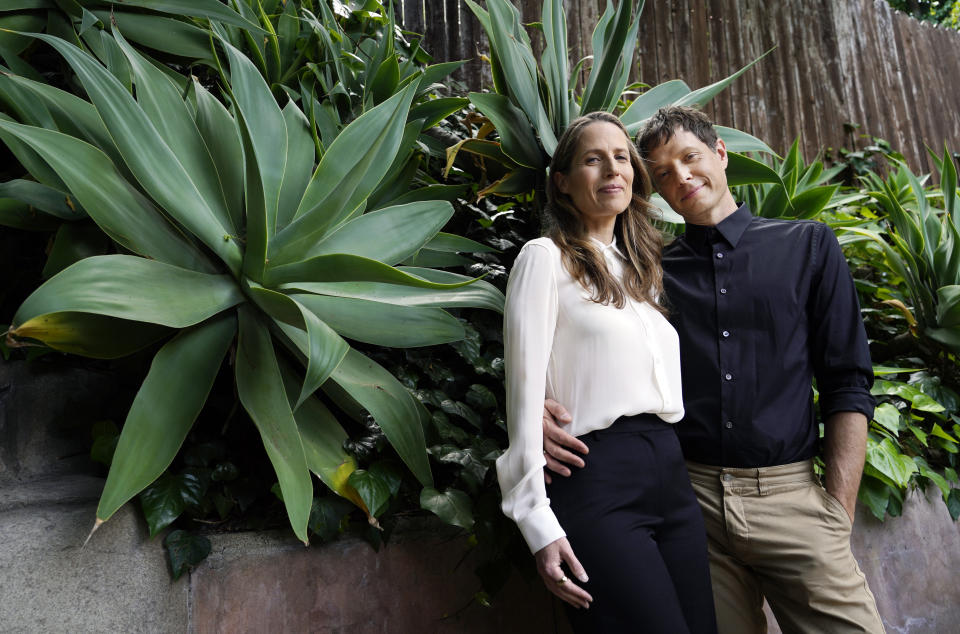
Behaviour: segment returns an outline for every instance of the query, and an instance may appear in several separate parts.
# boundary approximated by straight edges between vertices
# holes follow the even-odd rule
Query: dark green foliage
[[[174,580],[178,579],[183,573],[191,569],[204,560],[211,553],[211,543],[207,537],[182,530],[174,530],[169,533],[164,540],[164,546],[166,547],[172,574]]]

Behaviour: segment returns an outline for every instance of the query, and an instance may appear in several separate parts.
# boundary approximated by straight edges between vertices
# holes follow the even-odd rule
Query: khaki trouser
[[[767,630],[762,605],[765,596],[784,634],[809,633],[885,632],[874,598],[850,548],[851,521],[841,503],[819,486],[810,461],[784,465],[757,469],[722,468],[687,462],[690,478],[703,512],[706,526],[712,583],[720,634],[764,634]]]

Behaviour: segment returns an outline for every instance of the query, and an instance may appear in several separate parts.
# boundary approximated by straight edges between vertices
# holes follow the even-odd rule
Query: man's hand
[[[571,414],[561,405],[552,399],[545,399],[542,422],[544,453],[547,469],[561,476],[567,477],[572,474],[567,465],[571,465],[579,468],[585,466],[583,459],[568,450],[572,450],[586,455],[589,450],[584,443],[564,430],[561,426],[569,424],[572,420]],[[545,470],[544,475],[547,484],[552,483],[551,475]]]
[[[563,537],[547,545],[535,554],[538,570],[548,589],[554,594],[576,608],[589,608],[592,596],[576,584],[564,574],[561,566],[564,562],[573,575],[582,582],[588,581],[587,574],[575,556],[566,537]]]
[[[856,412],[839,412],[832,414],[824,423],[824,463],[825,487],[828,493],[835,497],[846,510],[852,525],[855,515],[855,506],[864,463],[868,422],[865,416]]]

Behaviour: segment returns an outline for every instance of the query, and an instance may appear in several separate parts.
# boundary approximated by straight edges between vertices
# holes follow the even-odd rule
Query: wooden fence
[[[706,108],[717,122],[742,129],[767,141],[776,151],[785,151],[798,135],[808,160],[822,147],[861,147],[870,141],[863,134],[887,139],[915,170],[932,170],[926,147],[942,152],[944,141],[954,152],[960,152],[960,32],[934,27],[892,11],[883,0],[647,0],[643,9],[634,64],[634,77],[652,85],[678,77],[694,88],[709,84],[736,71],[772,47],[777,48]],[[402,0],[395,3],[406,29],[424,33],[424,45],[437,61],[472,59],[455,77],[474,91],[490,87],[489,67],[479,59],[487,50],[485,35],[467,5],[459,0]],[[567,0],[566,4],[572,63],[590,54],[590,36],[606,0]],[[514,0],[527,23],[540,21],[540,1]],[[535,49],[540,46],[539,33],[532,34]],[[847,123],[859,126],[852,134]]]

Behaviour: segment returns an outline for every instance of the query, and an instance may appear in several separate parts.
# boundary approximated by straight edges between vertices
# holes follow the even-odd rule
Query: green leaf
[[[336,538],[341,532],[341,524],[343,517],[351,511],[353,506],[344,500],[333,497],[315,498],[311,511],[309,523],[309,528],[323,542],[329,542]]]
[[[542,21],[545,44],[541,59],[548,102],[548,115],[555,130],[564,129],[570,121],[569,72],[566,17],[561,0],[545,0],[542,7]]]
[[[179,16],[183,15],[201,18],[206,18],[259,33],[264,32],[258,25],[244,18],[218,0],[121,0],[126,7],[137,7]]]
[[[960,516],[960,489],[952,489],[947,499],[946,504],[952,520],[956,522]]]
[[[65,223],[58,229],[42,272],[43,278],[49,278],[78,261],[87,257],[104,254],[109,250],[110,240],[97,226],[91,223]]]
[[[285,167],[280,193],[277,218],[277,230],[285,227],[293,218],[311,178],[315,162],[315,148],[311,134],[309,121],[291,99],[282,111],[286,126],[287,139]]]
[[[437,283],[409,274],[376,260],[348,254],[332,254],[314,257],[302,262],[275,267],[268,270],[264,285],[274,287],[282,284],[312,282],[334,282],[353,281],[380,282],[432,289],[451,289],[469,284],[470,278],[458,283],[448,284]]]
[[[502,312],[504,299],[502,293],[488,282],[478,280],[469,285],[447,290],[439,290],[374,282],[293,283],[282,285],[280,291],[302,291],[319,295],[354,298],[403,306],[446,307],[480,307]],[[423,269],[416,269],[416,274],[424,278]],[[469,278],[458,276],[453,281],[462,281]]]
[[[154,358],[150,369],[133,402],[122,430],[97,510],[97,520],[106,521],[125,503],[156,479],[172,462],[206,401],[223,360],[236,332],[237,324],[233,315],[228,315],[183,332],[162,347]]]
[[[866,461],[901,487],[906,487],[909,483],[911,475],[917,471],[917,466],[910,457],[903,454],[889,438],[885,438],[879,443],[871,438],[868,438],[866,453]]]
[[[940,404],[917,388],[908,384],[896,381],[878,380],[874,382],[871,393],[875,395],[886,395],[897,396],[910,402],[913,408],[921,411],[932,412],[942,412],[945,408]]]
[[[796,217],[803,219],[807,219],[816,217],[830,201],[839,189],[839,185],[812,187],[801,193],[793,197],[791,201],[791,206],[795,211]]]
[[[64,220],[72,221],[86,217],[86,213],[82,209],[78,209],[76,204],[69,195],[37,182],[19,179],[0,183],[0,198],[10,198],[30,205],[38,210]]]
[[[300,540],[307,544],[307,524],[312,504],[312,484],[299,431],[288,401],[268,330],[248,304],[239,309],[239,339],[236,358],[236,379],[239,398],[260,432],[265,448],[277,475],[288,517],[295,533]]]
[[[874,412],[874,420],[885,428],[892,432],[895,436],[898,435],[901,423],[901,416],[899,410],[891,404],[887,403],[883,403],[878,405]]]
[[[168,534],[164,540],[171,568],[173,580],[175,581],[185,572],[191,569],[203,561],[211,552],[211,542],[204,536],[181,530],[176,530]]]
[[[503,153],[520,165],[540,171],[545,168],[544,159],[537,139],[523,111],[513,105],[507,97],[492,93],[478,93],[474,92],[469,95],[470,100],[496,127]]]
[[[953,443],[958,443],[958,440],[944,431],[938,424],[934,423],[931,431],[931,435],[932,435]]]
[[[53,46],[68,62],[76,73],[107,127],[127,165],[147,192],[172,216],[201,240],[235,272],[239,271],[242,256],[239,245],[234,240],[224,240],[226,231],[195,185],[190,175],[160,134],[154,124],[122,84],[90,56],[61,39],[39,34],[34,36]]]
[[[731,187],[740,185],[766,183],[784,184],[778,172],[765,164],[735,152],[728,152],[729,162],[726,170],[728,183]]]
[[[883,521],[885,517],[891,490],[886,484],[874,478],[865,476],[862,481],[858,494],[858,499],[864,503],[878,520]]]
[[[349,217],[375,189],[385,175],[399,148],[415,86],[409,86],[388,100],[360,116],[342,131],[325,153],[309,184],[293,221],[277,235],[271,245],[271,253],[282,254],[287,259],[298,259],[327,231]]]
[[[194,325],[243,301],[243,296],[234,281],[227,275],[209,275],[134,256],[108,255],[85,258],[50,279],[26,299],[15,314],[11,331],[14,335],[23,336],[17,332],[20,328],[29,329],[31,321],[45,315],[66,312],[84,312],[179,328]]]
[[[592,45],[594,58],[587,84],[581,96],[581,113],[585,114],[597,110],[612,111],[625,87],[636,42],[636,36],[639,25],[639,17],[644,5],[642,1],[638,3],[636,15],[631,23],[631,14],[633,2],[621,1],[615,10],[609,2],[606,9],[595,27],[592,37]]]
[[[728,152],[735,152],[739,153],[752,152],[762,152],[774,155],[776,154],[768,145],[759,139],[745,132],[735,129],[723,126],[715,125],[714,129],[718,136],[723,140]]]
[[[163,475],[140,494],[141,505],[148,525],[150,536],[155,536],[180,516],[188,505],[198,505],[203,495],[203,485],[194,474],[186,473],[175,475],[167,473]]]
[[[474,524],[474,519],[471,500],[467,494],[451,487],[442,493],[432,487],[426,487],[421,491],[420,503],[421,508],[431,511],[446,523],[470,530]]]
[[[446,224],[453,214],[453,207],[447,201],[427,201],[389,207],[365,214],[346,223],[314,246],[305,254],[305,258],[334,254],[348,254],[373,259],[391,265],[401,262],[426,244]],[[281,255],[277,259],[280,265],[289,261]]]
[[[0,119],[0,129],[5,130],[27,143],[51,165],[93,220],[118,243],[136,253],[178,266],[212,272],[213,269],[204,256],[170,223],[164,218],[152,203],[124,179],[107,156],[96,148],[82,141],[57,132],[24,126]]]
[[[631,135],[635,135],[645,121],[661,108],[674,103],[691,92],[686,83],[678,79],[674,79],[660,84],[648,90],[636,98],[621,116],[621,121]],[[719,133],[719,127],[715,127]]]
[[[118,28],[130,40],[146,47],[178,56],[196,59],[204,59],[212,57],[208,32],[185,21],[156,15],[116,10],[114,5],[110,12],[102,11],[92,11],[105,25],[115,21]]]
[[[421,119],[425,120],[422,126],[423,130],[433,127],[448,116],[460,110],[469,103],[469,99],[456,97],[441,98],[433,99],[417,105],[412,108],[408,117],[409,122]]]
[[[348,483],[356,490],[373,517],[377,517],[385,510],[390,498],[390,488],[387,482],[374,473],[362,469],[358,469],[349,474]]]
[[[40,212],[28,204],[11,199],[0,198],[0,225],[28,231],[56,231],[63,222],[53,216]]]
[[[685,106],[701,107],[707,103],[715,96],[728,87],[733,81],[775,49],[771,48],[754,60],[739,70],[724,79],[691,92],[672,105]]]
[[[251,282],[247,286],[247,293],[264,311],[276,320],[281,328],[295,343],[308,360],[307,369],[299,396],[294,405],[295,410],[328,378],[333,370],[342,360],[348,349],[348,344],[328,325],[318,318],[305,306],[287,295],[262,287]]]
[[[463,329],[460,322],[439,308],[404,306],[360,299],[309,294],[300,294],[292,296],[340,334],[351,339],[388,347],[417,347],[452,342],[463,338]]]
[[[231,219],[230,224],[235,227],[241,227],[243,222],[244,165],[243,148],[238,131],[233,118],[218,100],[213,97],[194,77],[192,84],[197,103],[196,124],[199,131],[210,152]]]
[[[463,237],[452,234],[440,232],[425,245],[425,248],[439,251],[459,253],[499,252],[494,248]]]
[[[386,437],[407,466],[424,486],[431,486],[433,482],[425,447],[422,423],[428,417],[423,408],[402,385],[392,375],[379,365],[356,351],[351,349],[331,377],[338,390],[329,381],[322,387],[335,401],[347,397],[370,412],[383,431]]]

